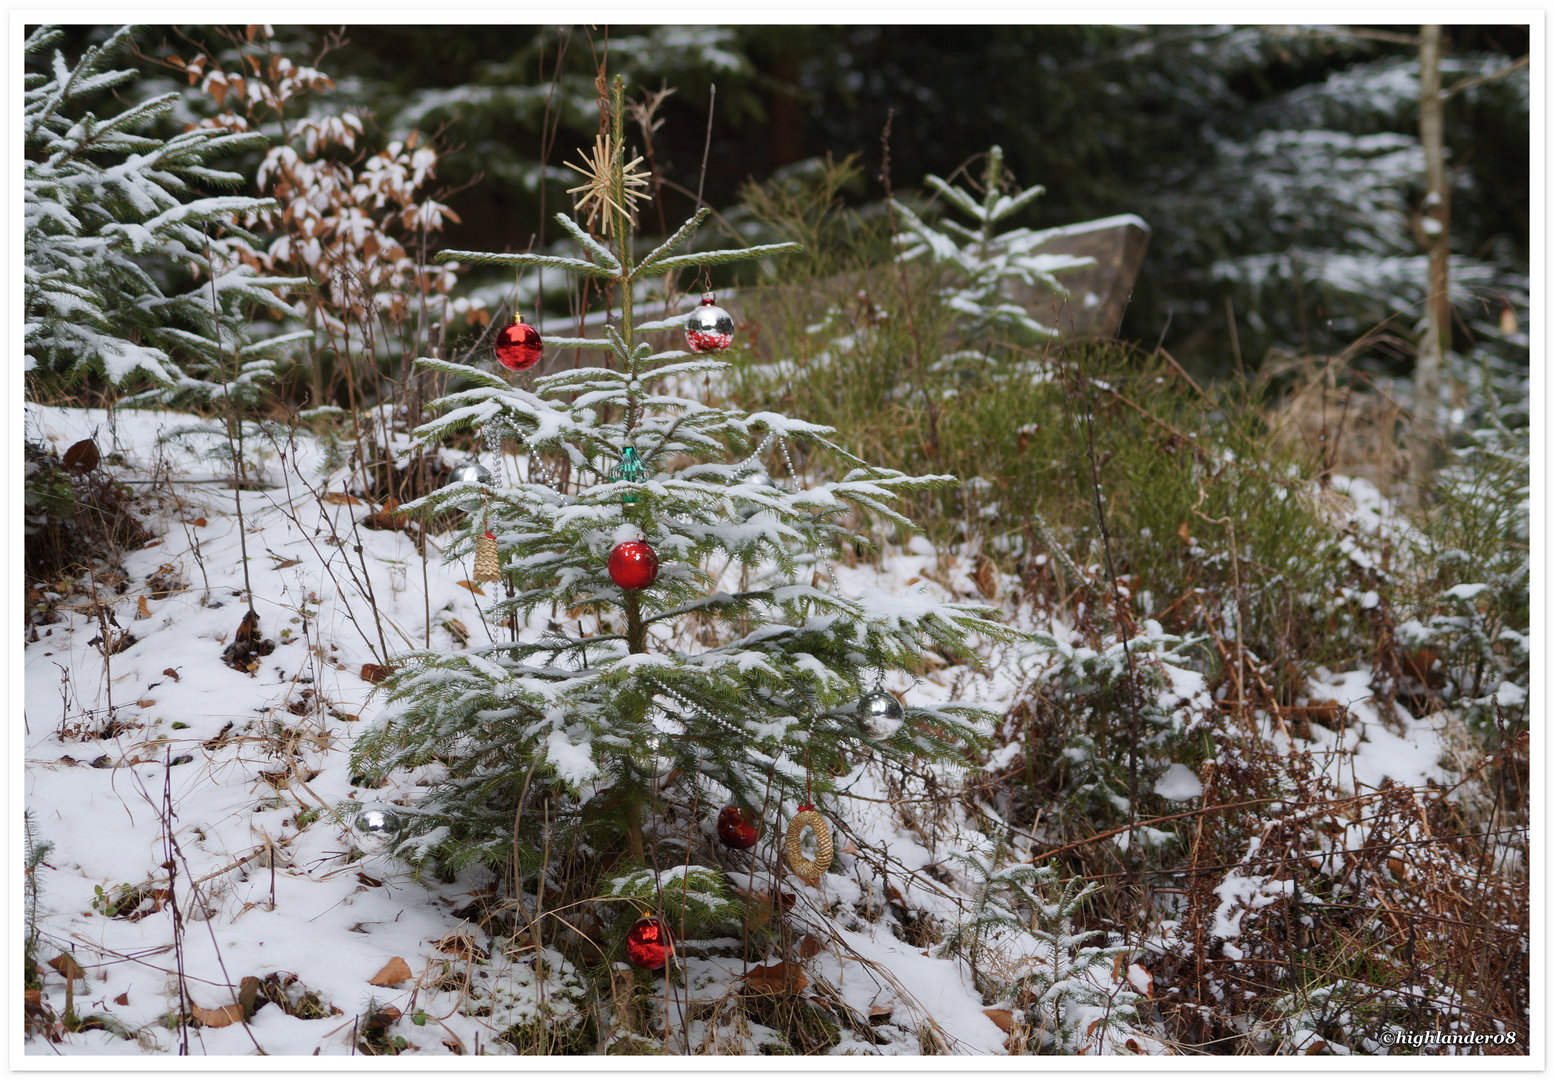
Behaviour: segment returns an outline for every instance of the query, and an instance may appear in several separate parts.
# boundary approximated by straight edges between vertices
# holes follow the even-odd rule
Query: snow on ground
[[[345,474],[324,472],[325,451],[318,443],[251,440],[244,457],[259,470],[265,490],[242,492],[243,531],[209,435],[182,442],[166,437],[195,420],[159,412],[67,410],[28,406],[26,436],[63,450],[92,436],[118,475],[134,486],[155,542],[126,556],[127,587],[111,607],[112,621],[136,640],[108,659],[91,641],[103,628],[82,596],[60,598],[58,619],[24,647],[23,788],[36,840],[55,845],[37,875],[41,960],[69,950],[89,973],[76,992],[77,1010],[111,1016],[136,1039],[95,1031],[26,1045],[28,1054],[96,1055],[177,1052],[177,970],[184,970],[194,1006],[215,1011],[233,1003],[244,977],[295,976],[294,993],[313,992],[327,1016],[304,1020],[267,1005],[246,1025],[193,1028],[188,1035],[194,1055],[347,1055],[370,1002],[394,1006],[406,1017],[391,1029],[423,1056],[508,1051],[495,1034],[534,1010],[532,968],[520,961],[492,961],[494,1012],[482,1020],[460,1012],[461,993],[432,986],[447,957],[437,944],[465,923],[456,913],[491,883],[482,869],[449,883],[413,880],[405,866],[377,857],[349,863],[350,833],[332,809],[348,801],[409,796],[394,787],[370,794],[352,786],[347,762],[353,739],[378,708],[362,669],[413,647],[455,648],[457,633],[488,637],[470,566],[421,560],[407,534],[358,526],[373,508],[348,498]],[[1003,1055],[1004,1033],[990,1020],[963,964],[911,947],[882,922],[838,922],[834,912],[884,907],[878,881],[839,838],[837,862],[817,889],[786,877],[781,885],[802,895],[793,917],[826,942],[806,967],[863,1018],[890,1011],[871,1044],[849,1033],[835,1052],[918,1053],[917,1030],[929,1022],[956,1054]],[[965,911],[966,901],[940,870],[950,855],[986,844],[964,821],[924,827],[934,844],[901,825],[883,778],[864,765],[843,784],[866,799],[848,824],[860,841],[886,852],[902,905],[950,919]],[[1315,728],[1317,747],[1354,749],[1349,783],[1421,782],[1440,749],[1429,722],[1383,723],[1361,673],[1339,673],[1311,691],[1347,706],[1352,720],[1341,735]],[[842,592],[979,600],[971,565],[920,540],[887,553],[880,566],[833,567]],[[950,667],[886,683],[920,705],[968,701],[1002,713],[1043,658],[1026,644],[993,655],[985,673]],[[221,660],[244,618],[243,545],[261,634],[276,646],[252,671],[235,670]],[[725,994],[738,961],[687,958],[687,993]],[[1190,772],[1177,766],[1157,788],[1167,798],[1189,801],[1201,792]],[[396,956],[415,976],[386,988],[368,982]],[[45,1000],[56,1013],[64,1010],[64,978],[45,970]],[[176,841],[174,894],[167,893],[167,822]],[[107,909],[134,887],[142,897],[114,918]],[[175,939],[169,899],[177,901],[185,932]]]
[[[129,585],[112,608],[113,618],[137,640],[105,661],[98,646],[99,624],[79,595],[59,601],[60,618],[25,648],[24,796],[38,841],[55,845],[38,875],[38,922],[45,961],[68,949],[89,971],[76,1008],[114,1017],[139,1041],[91,1031],[52,1046],[35,1038],[29,1054],[176,1053],[179,1033],[160,1024],[177,1007],[175,942],[166,894],[164,814],[170,804],[178,848],[176,897],[186,926],[179,947],[194,1006],[214,1011],[232,1003],[244,976],[287,975],[339,1013],[307,1021],[267,1006],[250,1023],[190,1030],[194,1054],[349,1055],[355,1027],[372,1000],[406,1014],[394,1029],[422,1054],[505,1050],[494,1038],[506,1013],[480,1021],[457,1012],[458,995],[414,986],[374,987],[368,981],[396,956],[420,974],[440,966],[436,943],[463,923],[453,913],[490,881],[480,869],[451,884],[412,881],[406,868],[380,857],[349,863],[350,833],[330,808],[353,798],[395,800],[398,790],[368,793],[352,787],[347,762],[352,739],[378,708],[361,668],[411,647],[455,648],[455,620],[477,640],[484,635],[480,598],[458,583],[473,577],[472,567],[421,561],[408,535],[356,526],[374,507],[349,501],[343,474],[320,474],[326,455],[314,441],[250,443],[244,457],[259,468],[265,491],[243,491],[244,534],[210,436],[170,442],[166,436],[197,421],[168,413],[29,408],[26,435],[62,451],[89,436],[142,495],[140,514],[159,539],[124,558]],[[863,973],[888,970],[900,986],[887,994],[909,1028],[931,1015],[951,1045],[967,1053],[1002,1053],[1003,1038],[957,963],[926,958],[881,927],[846,934],[849,952],[874,966],[825,953],[824,974],[866,1017],[879,992]],[[887,558],[884,569],[836,567],[842,588],[909,592],[938,569],[931,548]],[[277,644],[252,673],[235,670],[221,660],[244,618],[242,546],[245,541],[260,633]],[[889,833],[890,853],[915,873],[935,856],[881,815],[869,834]],[[938,672],[917,683],[890,684],[926,702],[948,701],[955,672]],[[133,918],[107,918],[104,908],[126,888],[144,885],[147,896]],[[1014,684],[976,679],[973,696],[997,709]],[[46,971],[46,1001],[62,1011],[64,979]],[[848,895],[849,883],[833,874],[821,886],[831,900]],[[158,599],[151,578],[171,572],[181,584]],[[439,1019],[422,1027],[408,1024],[416,1008]],[[715,960],[688,959],[692,979]],[[293,760],[298,779],[273,786]],[[897,1051],[919,1045],[902,1027]]]

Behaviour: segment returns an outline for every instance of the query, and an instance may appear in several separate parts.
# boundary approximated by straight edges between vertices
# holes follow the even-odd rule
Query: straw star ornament
[[[624,216],[630,225],[635,225],[636,201],[649,198],[644,190],[648,185],[647,174],[636,168],[644,159],[640,156],[620,166],[618,176],[614,167],[617,151],[612,135],[601,135],[596,138],[591,158],[580,150],[585,165],[581,166],[568,162],[564,164],[585,177],[586,183],[568,190],[568,195],[582,193],[575,203],[578,213],[586,212],[589,228],[602,214],[605,233],[609,234],[614,232],[614,216],[605,208],[611,208]]]

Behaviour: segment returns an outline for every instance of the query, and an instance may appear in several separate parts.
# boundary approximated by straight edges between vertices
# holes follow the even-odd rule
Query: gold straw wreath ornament
[[[833,847],[831,833],[825,820],[810,804],[803,805],[792,819],[786,833],[785,844],[785,854],[790,867],[802,878],[815,883],[829,867],[833,858]],[[814,831],[816,842],[816,855],[813,860],[805,858],[802,853],[801,840],[803,831],[807,826]]]

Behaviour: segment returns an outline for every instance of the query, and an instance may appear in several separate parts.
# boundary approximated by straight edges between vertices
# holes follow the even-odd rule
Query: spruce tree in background
[[[226,195],[200,197],[201,188],[233,188],[244,182],[240,174],[211,168],[210,161],[265,143],[265,136],[196,129],[165,139],[145,133],[156,120],[173,110],[179,93],[161,94],[104,119],[82,109],[82,101],[136,79],[134,70],[103,70],[104,63],[131,44],[132,28],[123,27],[71,66],[59,51],[52,56],[51,74],[27,73],[24,101],[24,343],[28,378],[73,382],[95,375],[115,385],[142,378],[152,382],[158,395],[191,391],[212,397],[252,389],[271,369],[270,355],[298,334],[253,344],[244,307],[280,305],[277,292],[303,283],[302,279],[261,277],[239,263],[225,238],[247,235],[236,222],[243,215],[273,204],[272,200]],[[40,54],[63,37],[58,29],[40,28],[24,43],[27,55]]]
[[[444,252],[459,261],[558,269],[612,288],[616,315],[595,338],[549,338],[546,346],[603,353],[603,363],[564,369],[534,379],[532,390],[467,366],[434,359],[420,363],[471,384],[441,399],[442,417],[418,431],[431,444],[458,430],[479,428],[490,446],[515,437],[526,447],[528,480],[461,481],[410,505],[431,511],[466,510],[465,531],[452,553],[495,561],[507,594],[491,603],[486,617],[496,626],[545,625],[487,645],[401,657],[380,725],[357,741],[355,767],[371,779],[406,769],[426,785],[409,810],[397,855],[448,870],[479,862],[506,868],[516,855],[521,877],[544,876],[563,852],[629,855],[600,881],[600,894],[635,895],[672,908],[660,872],[685,862],[699,841],[686,830],[691,811],[710,827],[725,805],[771,840],[803,803],[834,806],[833,779],[862,753],[896,762],[959,757],[988,718],[970,706],[908,707],[899,730],[866,736],[860,704],[889,672],[918,669],[926,648],[966,655],[969,635],[1008,638],[986,609],[870,590],[851,598],[837,588],[827,555],[839,544],[867,543],[850,512],[874,514],[906,531],[911,524],[889,505],[902,496],[953,482],[871,467],[828,440],[832,430],[783,416],[708,405],[690,394],[727,366],[716,357],[654,347],[639,336],[680,328],[688,316],[637,324],[633,312],[647,282],[679,269],[768,257],[797,248],[784,244],[697,255],[674,255],[707,215],[704,209],[646,256],[632,251],[634,172],[621,151],[621,83],[616,81],[612,138],[600,137],[582,205],[602,219],[608,244],[558,214],[585,257]],[[832,454],[852,467],[842,479],[805,488],[792,463],[799,454]],[[647,546],[659,565],[633,581],[611,555],[620,548],[641,557]]]

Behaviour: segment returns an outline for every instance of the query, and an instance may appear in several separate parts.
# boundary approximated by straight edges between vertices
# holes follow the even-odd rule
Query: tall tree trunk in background
[[[1427,193],[1419,223],[1421,240],[1429,258],[1426,303],[1427,327],[1419,345],[1415,371],[1414,406],[1417,447],[1413,455],[1412,471],[1416,497],[1422,495],[1424,486],[1440,458],[1440,441],[1436,420],[1446,352],[1450,349],[1451,311],[1448,297],[1450,196],[1446,173],[1443,128],[1444,99],[1441,90],[1440,65],[1443,29],[1438,25],[1425,25],[1420,36],[1420,134],[1425,158]]]

